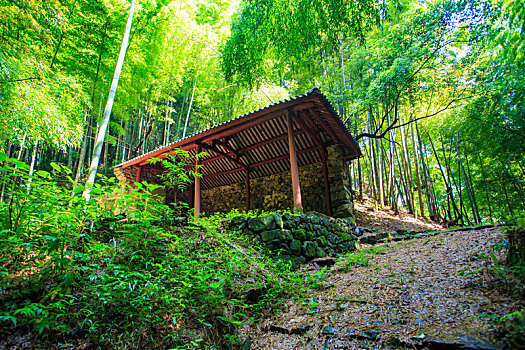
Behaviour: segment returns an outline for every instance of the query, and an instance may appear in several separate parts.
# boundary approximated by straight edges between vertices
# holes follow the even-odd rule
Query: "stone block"
[[[290,244],[290,248],[293,254],[294,253],[295,255],[299,255],[301,251],[301,241],[297,240],[292,240]]]
[[[308,241],[307,241],[303,243],[303,247],[304,255],[309,258],[312,258],[316,256],[318,245],[316,242]]]
[[[304,229],[300,228],[295,230],[295,235],[294,233],[295,238],[296,238],[302,241],[305,241],[307,237],[306,232]]]
[[[270,230],[278,228],[283,229],[283,221],[281,215],[277,213],[273,213],[268,215],[259,217],[253,218],[248,221],[248,228],[254,231],[259,231]]]

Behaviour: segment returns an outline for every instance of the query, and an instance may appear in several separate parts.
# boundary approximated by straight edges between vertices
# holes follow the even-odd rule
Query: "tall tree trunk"
[[[413,187],[413,179],[412,175],[410,159],[408,151],[408,148],[403,128],[404,127],[400,127],[400,132],[402,143],[403,152],[406,175],[406,179],[408,190],[408,199],[410,202],[410,206],[409,211],[417,217],[417,212],[415,208],[415,201]],[[400,121],[401,124],[401,118]]]
[[[87,118],[88,119],[88,123],[86,125],[84,132],[82,144],[80,150],[79,158],[77,166],[77,169],[75,177],[75,182],[78,182],[80,178],[84,164],[85,157],[90,127],[90,120],[88,112],[88,110],[86,107],[85,112],[85,119]]]
[[[29,176],[27,184],[27,194],[29,194],[30,189],[32,180],[32,176],[34,172],[35,166],[36,158],[38,147],[38,141],[36,141],[35,145],[34,145],[32,154],[31,159],[30,167],[29,172]]]
[[[437,153],[432,140],[429,134],[428,135],[433,152],[435,157],[438,164],[438,167],[442,175],[443,180],[445,185],[447,196],[447,197],[450,201],[452,203],[455,214],[459,216],[458,210],[453,196],[453,191],[449,181],[448,182],[448,177],[446,177],[441,164]],[[453,220],[450,211],[450,207],[448,210],[450,220]],[[445,161],[446,163],[446,158],[445,156],[444,149],[443,150],[443,156],[445,157]]]
[[[509,199],[506,185],[506,181],[505,180],[501,182],[503,187],[506,201],[508,207],[510,212],[511,216],[514,216],[514,214],[511,203],[510,203]]]
[[[417,154],[418,153],[416,149],[416,140],[415,136],[414,123],[411,123],[411,130],[413,147],[414,159],[414,165],[416,181],[420,211],[420,215],[425,218],[425,212],[423,200],[421,181],[420,173],[419,168],[419,162],[420,160]]]
[[[191,98],[186,118],[183,134],[182,138],[184,139],[186,135],[187,129],[188,124],[192,106],[193,101],[196,87],[197,81],[197,74],[195,77],[193,89]]]
[[[106,106],[97,137],[95,145],[90,169],[86,183],[86,188],[84,191],[83,195],[86,200],[89,200],[90,196],[90,188],[94,183],[100,159],[101,152],[106,133],[117,88],[127,49],[136,0],[132,0],[129,12],[125,33],[123,38],[119,55],[111,87]]]
[[[471,191],[472,198],[478,223],[481,223],[481,217],[479,213],[479,210],[476,195],[474,189],[474,185],[472,179],[468,156],[469,155],[465,154],[465,162],[467,167],[467,171],[469,184]]]
[[[179,137],[180,126],[182,118],[184,111],[185,104],[188,98],[189,86],[190,85],[188,81],[186,84],[185,94],[184,98],[182,102],[181,108],[178,119],[177,124],[177,128],[175,134],[176,139],[180,138]]]
[[[490,221],[492,224],[493,220],[493,216],[490,198],[486,180],[486,174],[485,176],[483,161],[481,156],[478,152],[479,161],[480,161],[481,170],[483,181],[485,191],[487,202],[489,213]]]
[[[469,201],[473,217],[474,224],[475,223],[477,223],[477,218],[475,209],[473,201],[470,187],[467,175],[466,174],[461,158],[461,154],[458,142],[456,142],[456,148],[458,163],[458,172],[460,173],[460,177],[462,173],[463,174],[464,184],[465,182],[465,187]],[[461,179],[459,182],[460,182],[461,185]]]

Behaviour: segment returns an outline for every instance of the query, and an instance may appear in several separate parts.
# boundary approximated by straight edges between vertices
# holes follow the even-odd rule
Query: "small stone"
[[[312,261],[311,263],[318,266],[319,267],[330,267],[336,264],[336,260],[332,258],[318,258],[313,260]]]
[[[338,328],[340,327],[334,326],[328,326],[324,328],[321,333],[323,335],[334,335],[338,333]]]
[[[370,340],[375,340],[379,337],[379,333],[376,331],[372,329],[369,329],[359,333],[359,337],[362,338]]]

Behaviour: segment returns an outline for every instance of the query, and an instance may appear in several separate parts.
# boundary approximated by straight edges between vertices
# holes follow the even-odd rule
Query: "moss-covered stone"
[[[307,241],[303,243],[303,247],[304,255],[309,258],[312,258],[316,256],[318,246],[316,242],[311,241]]]
[[[304,229],[300,228],[295,230],[295,238],[296,238],[302,241],[305,241],[307,237],[306,232]]]
[[[250,219],[248,223],[248,228],[254,231],[260,231],[276,229],[276,228],[283,229],[283,221],[281,215],[277,213],[273,213],[268,215],[254,218]]]
[[[297,240],[292,240],[290,244],[290,248],[293,253],[297,255],[299,255],[301,251],[301,241]]]

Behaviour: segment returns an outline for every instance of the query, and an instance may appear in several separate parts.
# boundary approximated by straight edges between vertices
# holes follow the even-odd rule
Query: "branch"
[[[0,82],[0,83],[4,83],[4,84],[8,83],[19,82],[31,80],[38,80],[41,78],[39,77],[31,77],[29,78],[19,79],[13,80],[9,80],[2,82]]]
[[[419,120],[428,118],[436,115],[446,110],[459,107],[459,106],[450,106],[454,103],[463,100],[468,99],[474,96],[467,96],[469,97],[457,98],[453,99],[443,108],[431,114],[428,114],[424,116],[409,120],[408,122],[399,125],[395,125],[398,121],[397,115],[392,122],[385,131],[378,135],[379,130],[377,130],[373,133],[363,133],[355,137],[356,141],[364,137],[375,139],[380,139],[385,138],[385,135],[390,131],[410,124]]]
[[[366,137],[375,139],[379,139],[384,138],[388,131],[392,130],[397,122],[398,121],[397,116],[396,116],[393,121],[387,128],[386,130],[379,135],[377,135],[377,132],[380,130],[377,130],[373,133],[363,133],[355,137],[356,142],[357,141],[361,138]]]

